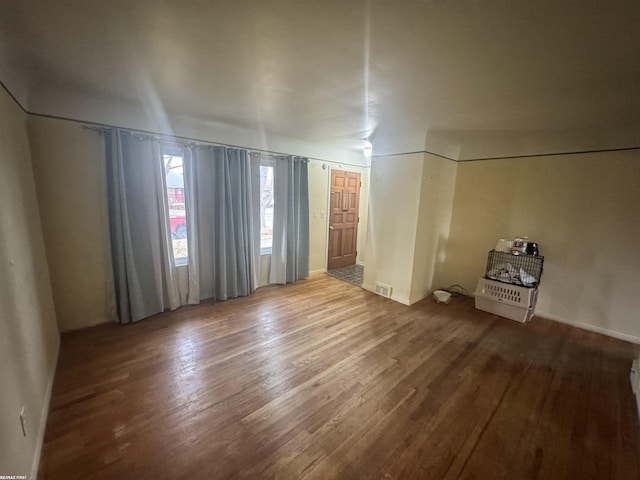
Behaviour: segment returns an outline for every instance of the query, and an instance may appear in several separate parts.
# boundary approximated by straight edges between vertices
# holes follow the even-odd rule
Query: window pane
[[[176,265],[186,265],[188,257],[185,198],[183,170],[183,157],[177,152],[166,149],[164,155],[164,160],[170,221],[174,257]]]
[[[261,165],[260,170],[260,218],[261,222],[260,235],[260,239],[261,253],[266,254],[271,253],[272,249],[273,225],[273,174],[274,168],[270,166]]]

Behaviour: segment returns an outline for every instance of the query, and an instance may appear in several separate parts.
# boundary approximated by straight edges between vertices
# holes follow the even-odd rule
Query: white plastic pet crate
[[[529,320],[533,315],[537,298],[538,288],[531,288],[521,287],[484,278],[480,278],[478,284],[475,294],[475,305],[477,309],[481,310],[524,323]]]

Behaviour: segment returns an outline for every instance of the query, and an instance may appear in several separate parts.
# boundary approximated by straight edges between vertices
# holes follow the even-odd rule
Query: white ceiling
[[[636,147],[640,144],[640,2],[633,0],[569,1],[373,0],[145,1],[105,0],[0,0],[0,79],[28,111],[100,121],[95,106],[103,102],[130,108],[162,109],[173,116],[216,125],[319,144],[343,141],[355,145],[370,136],[375,155],[427,150],[454,159],[463,159]]]

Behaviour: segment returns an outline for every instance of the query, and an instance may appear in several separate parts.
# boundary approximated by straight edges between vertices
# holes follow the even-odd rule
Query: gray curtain
[[[199,304],[201,299],[200,292],[200,252],[198,230],[198,214],[196,192],[196,188],[197,172],[195,171],[190,148],[183,148],[183,178],[185,187],[185,201],[187,232],[188,255],[187,272],[187,304]]]
[[[255,166],[245,150],[222,147],[206,146],[192,146],[185,152],[185,164],[188,184],[185,189],[193,191],[196,238],[199,255],[198,267],[199,273],[199,299],[211,298],[221,300],[252,294],[256,287],[257,254],[259,247],[256,240],[254,203],[255,175],[251,173]]]
[[[273,241],[269,279],[270,283],[282,284],[295,282],[299,279],[308,277],[309,271],[309,204],[308,181],[308,159],[303,157],[285,156],[278,156],[275,161],[274,182],[274,218]]]
[[[166,192],[166,183],[159,141],[150,137],[137,135],[117,129],[106,134],[108,199],[113,268],[118,316],[121,323],[130,323],[169,309],[176,309],[179,305],[179,296],[172,249]]]

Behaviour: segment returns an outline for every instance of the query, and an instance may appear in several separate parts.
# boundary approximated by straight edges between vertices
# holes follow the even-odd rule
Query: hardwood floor
[[[262,288],[250,297],[185,308],[126,326],[104,325],[63,335],[40,470],[42,479],[223,479],[227,478],[390,479],[639,479],[640,440],[636,408],[628,377],[637,346],[538,318],[525,325],[474,310],[472,300],[458,296],[448,305],[437,304],[428,298],[409,308],[323,274],[291,286]]]

